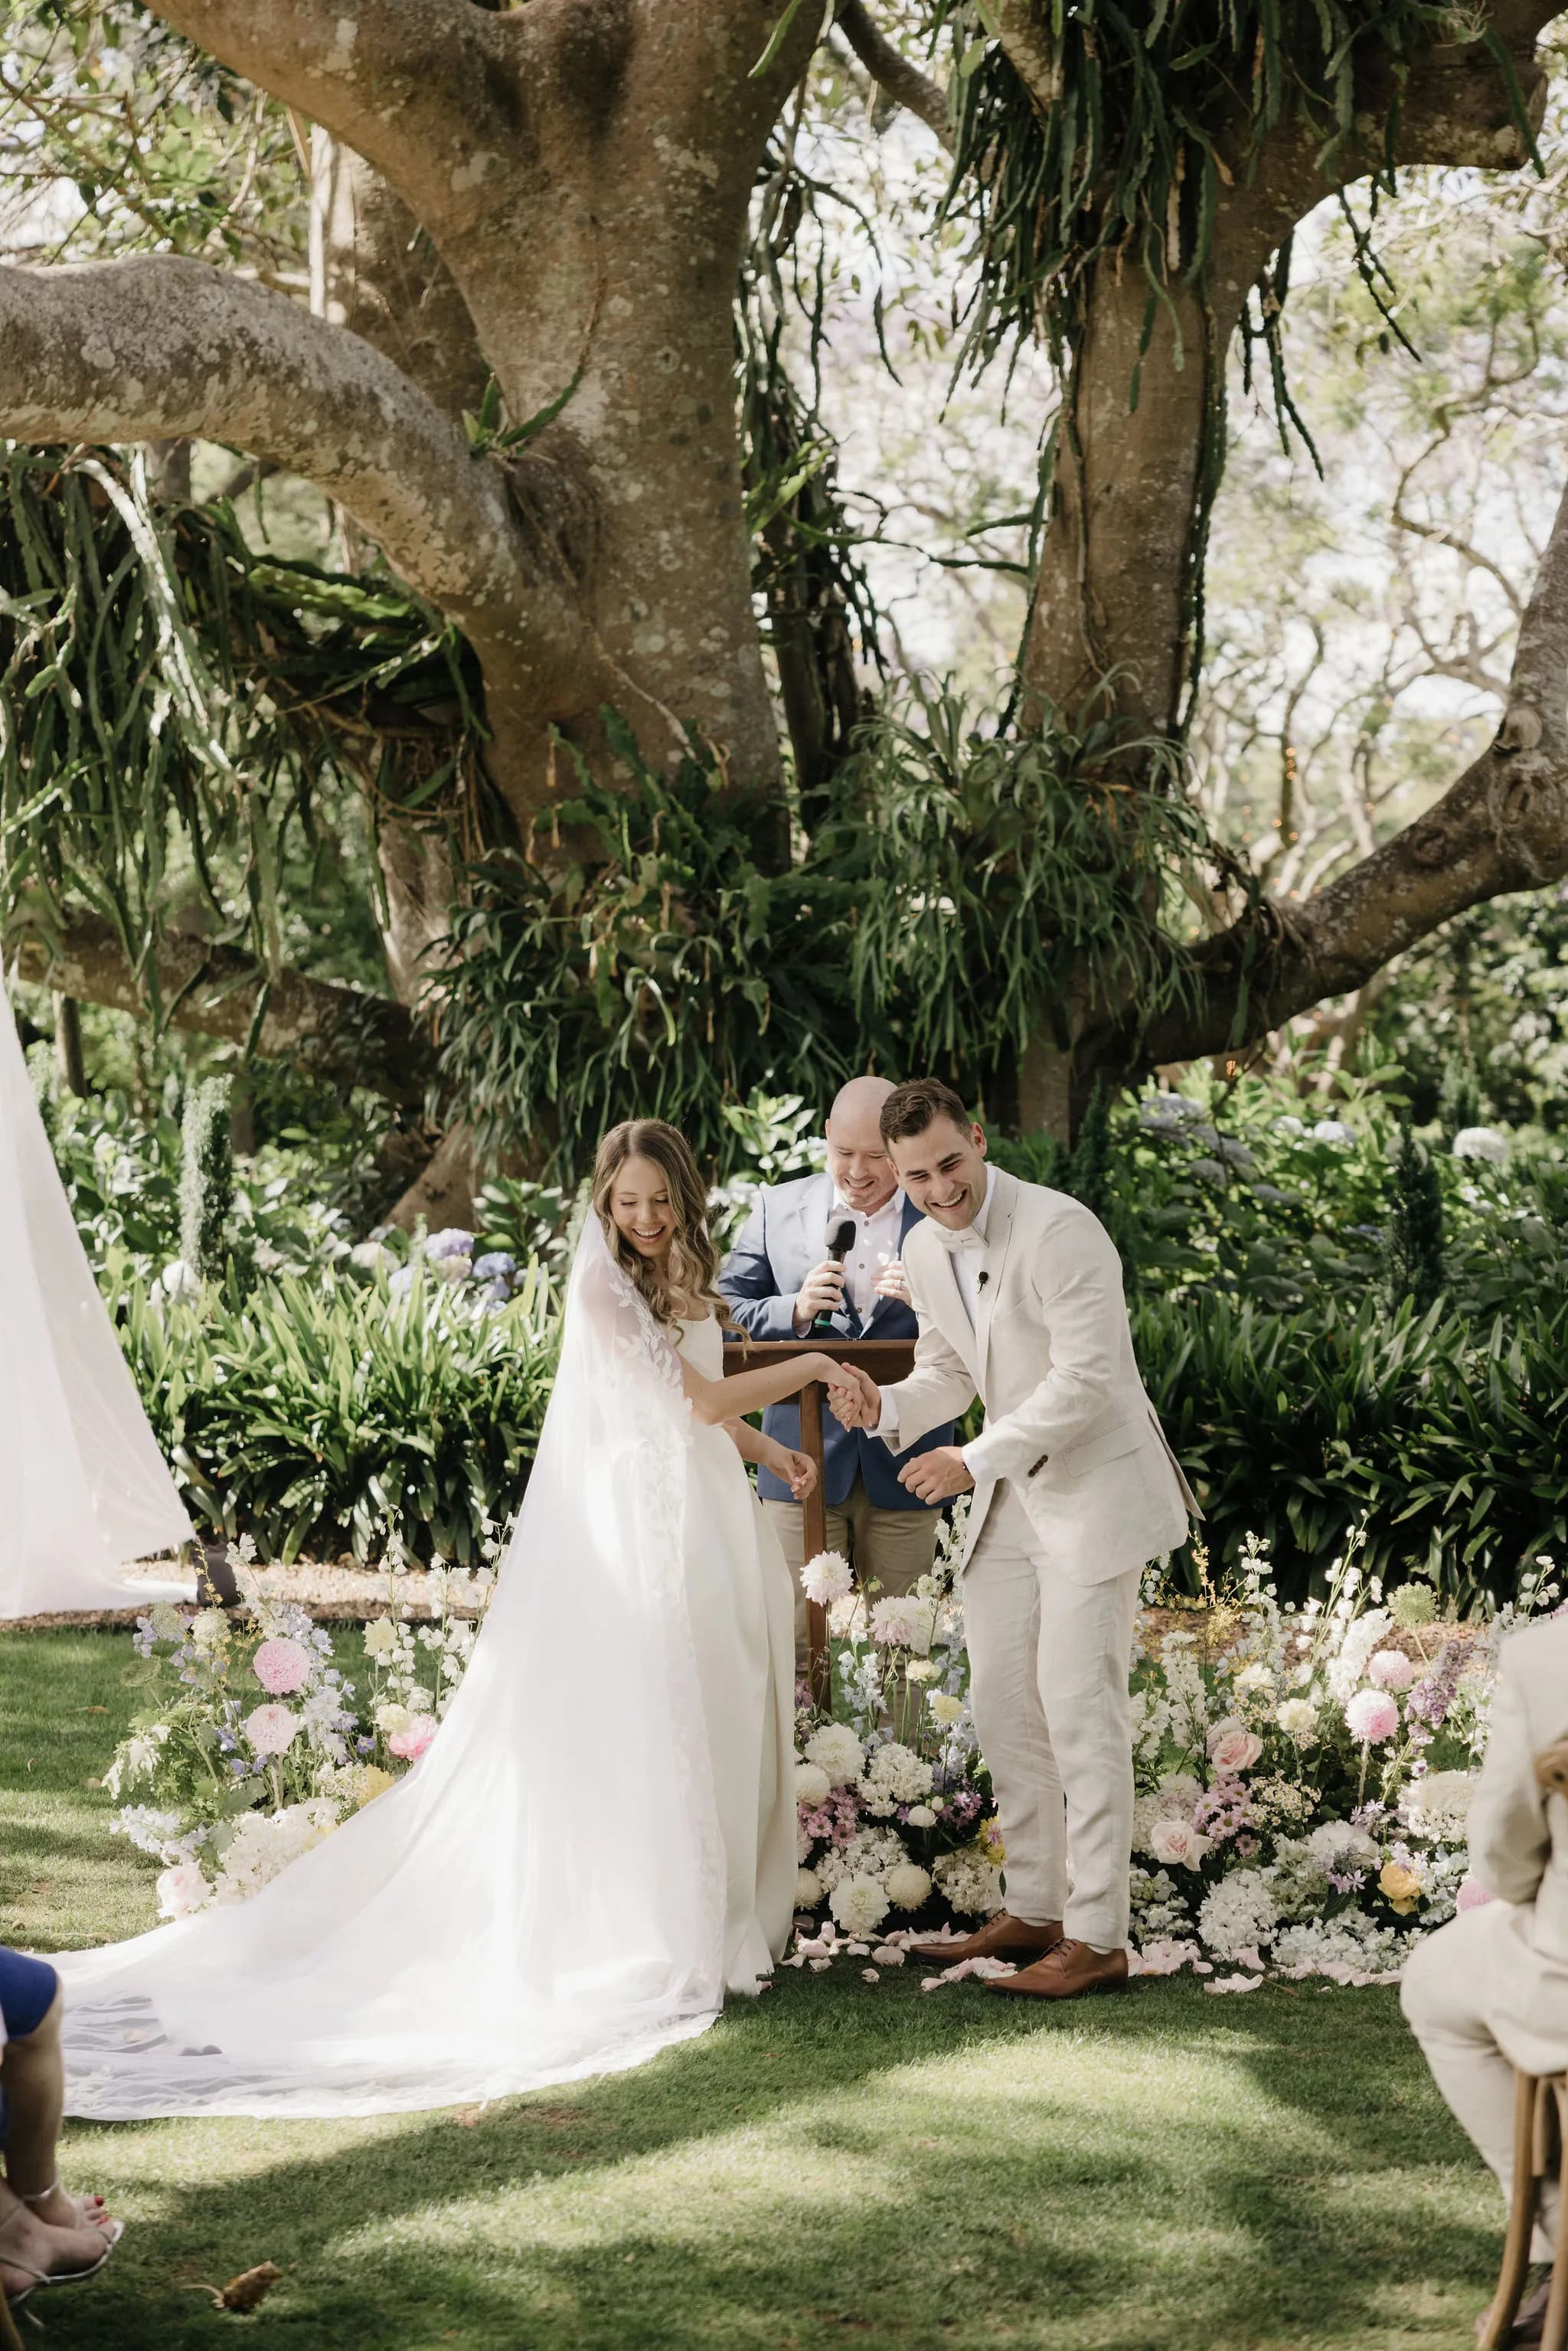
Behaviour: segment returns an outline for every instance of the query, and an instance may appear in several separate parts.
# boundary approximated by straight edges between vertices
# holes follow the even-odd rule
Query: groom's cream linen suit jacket
[[[1098,1219],[1072,1197],[998,1171],[989,1200],[976,1320],[971,1323],[956,1276],[954,1256],[928,1219],[912,1228],[903,1258],[920,1325],[913,1374],[884,1390],[884,1413],[897,1419],[890,1438],[902,1450],[938,1424],[960,1418],[977,1393],[987,1410],[985,1432],[965,1452],[977,1481],[965,1559],[972,1554],[1002,1479],[1016,1491],[1038,1536],[1041,1559],[1078,1583],[1104,1582],[1177,1546],[1186,1537],[1189,1514],[1201,1515],[1144,1389],[1134,1356],[1118,1254]]]

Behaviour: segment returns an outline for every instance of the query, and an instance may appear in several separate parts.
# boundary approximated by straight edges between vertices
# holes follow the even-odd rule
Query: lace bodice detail
[[[711,1315],[699,1320],[679,1319],[677,1351],[699,1374],[707,1379],[716,1379],[722,1376],[724,1347],[722,1329],[716,1317]]]

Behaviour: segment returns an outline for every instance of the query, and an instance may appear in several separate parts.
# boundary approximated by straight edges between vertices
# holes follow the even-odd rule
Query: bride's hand
[[[845,1378],[843,1367],[833,1358],[823,1353],[814,1352],[796,1359],[795,1365],[802,1383],[816,1382],[826,1385],[843,1386]]]
[[[779,1459],[771,1465],[777,1473],[789,1487],[792,1497],[797,1502],[803,1502],[816,1488],[818,1475],[816,1463],[803,1451],[780,1447]]]

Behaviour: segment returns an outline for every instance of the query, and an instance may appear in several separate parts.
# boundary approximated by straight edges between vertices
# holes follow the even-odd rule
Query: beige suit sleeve
[[[1534,1900],[1552,1852],[1545,1794],[1534,1777],[1534,1739],[1521,1679],[1520,1664],[1505,1644],[1501,1653],[1486,1753],[1467,1823],[1471,1872],[1495,1896],[1512,1904],[1527,1904]]]
[[[1121,1262],[1105,1229],[1086,1211],[1080,1217],[1063,1217],[1036,1241],[1030,1270],[1051,1348],[1051,1366],[1044,1379],[1010,1412],[991,1421],[966,1456],[977,1474],[1025,1480],[1042,1457],[1071,1442],[1100,1416],[1114,1385],[1124,1310]]]
[[[970,1370],[920,1305],[919,1286],[923,1275],[905,1255],[905,1268],[919,1323],[914,1370],[906,1379],[883,1388],[883,1412],[877,1432],[894,1452],[902,1452],[916,1443],[933,1428],[960,1418],[974,1401],[977,1390]]]

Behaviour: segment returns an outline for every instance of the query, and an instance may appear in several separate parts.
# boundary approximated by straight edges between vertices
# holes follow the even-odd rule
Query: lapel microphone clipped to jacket
[[[988,1272],[982,1269],[977,1274],[977,1288],[982,1291],[988,1282]]]

